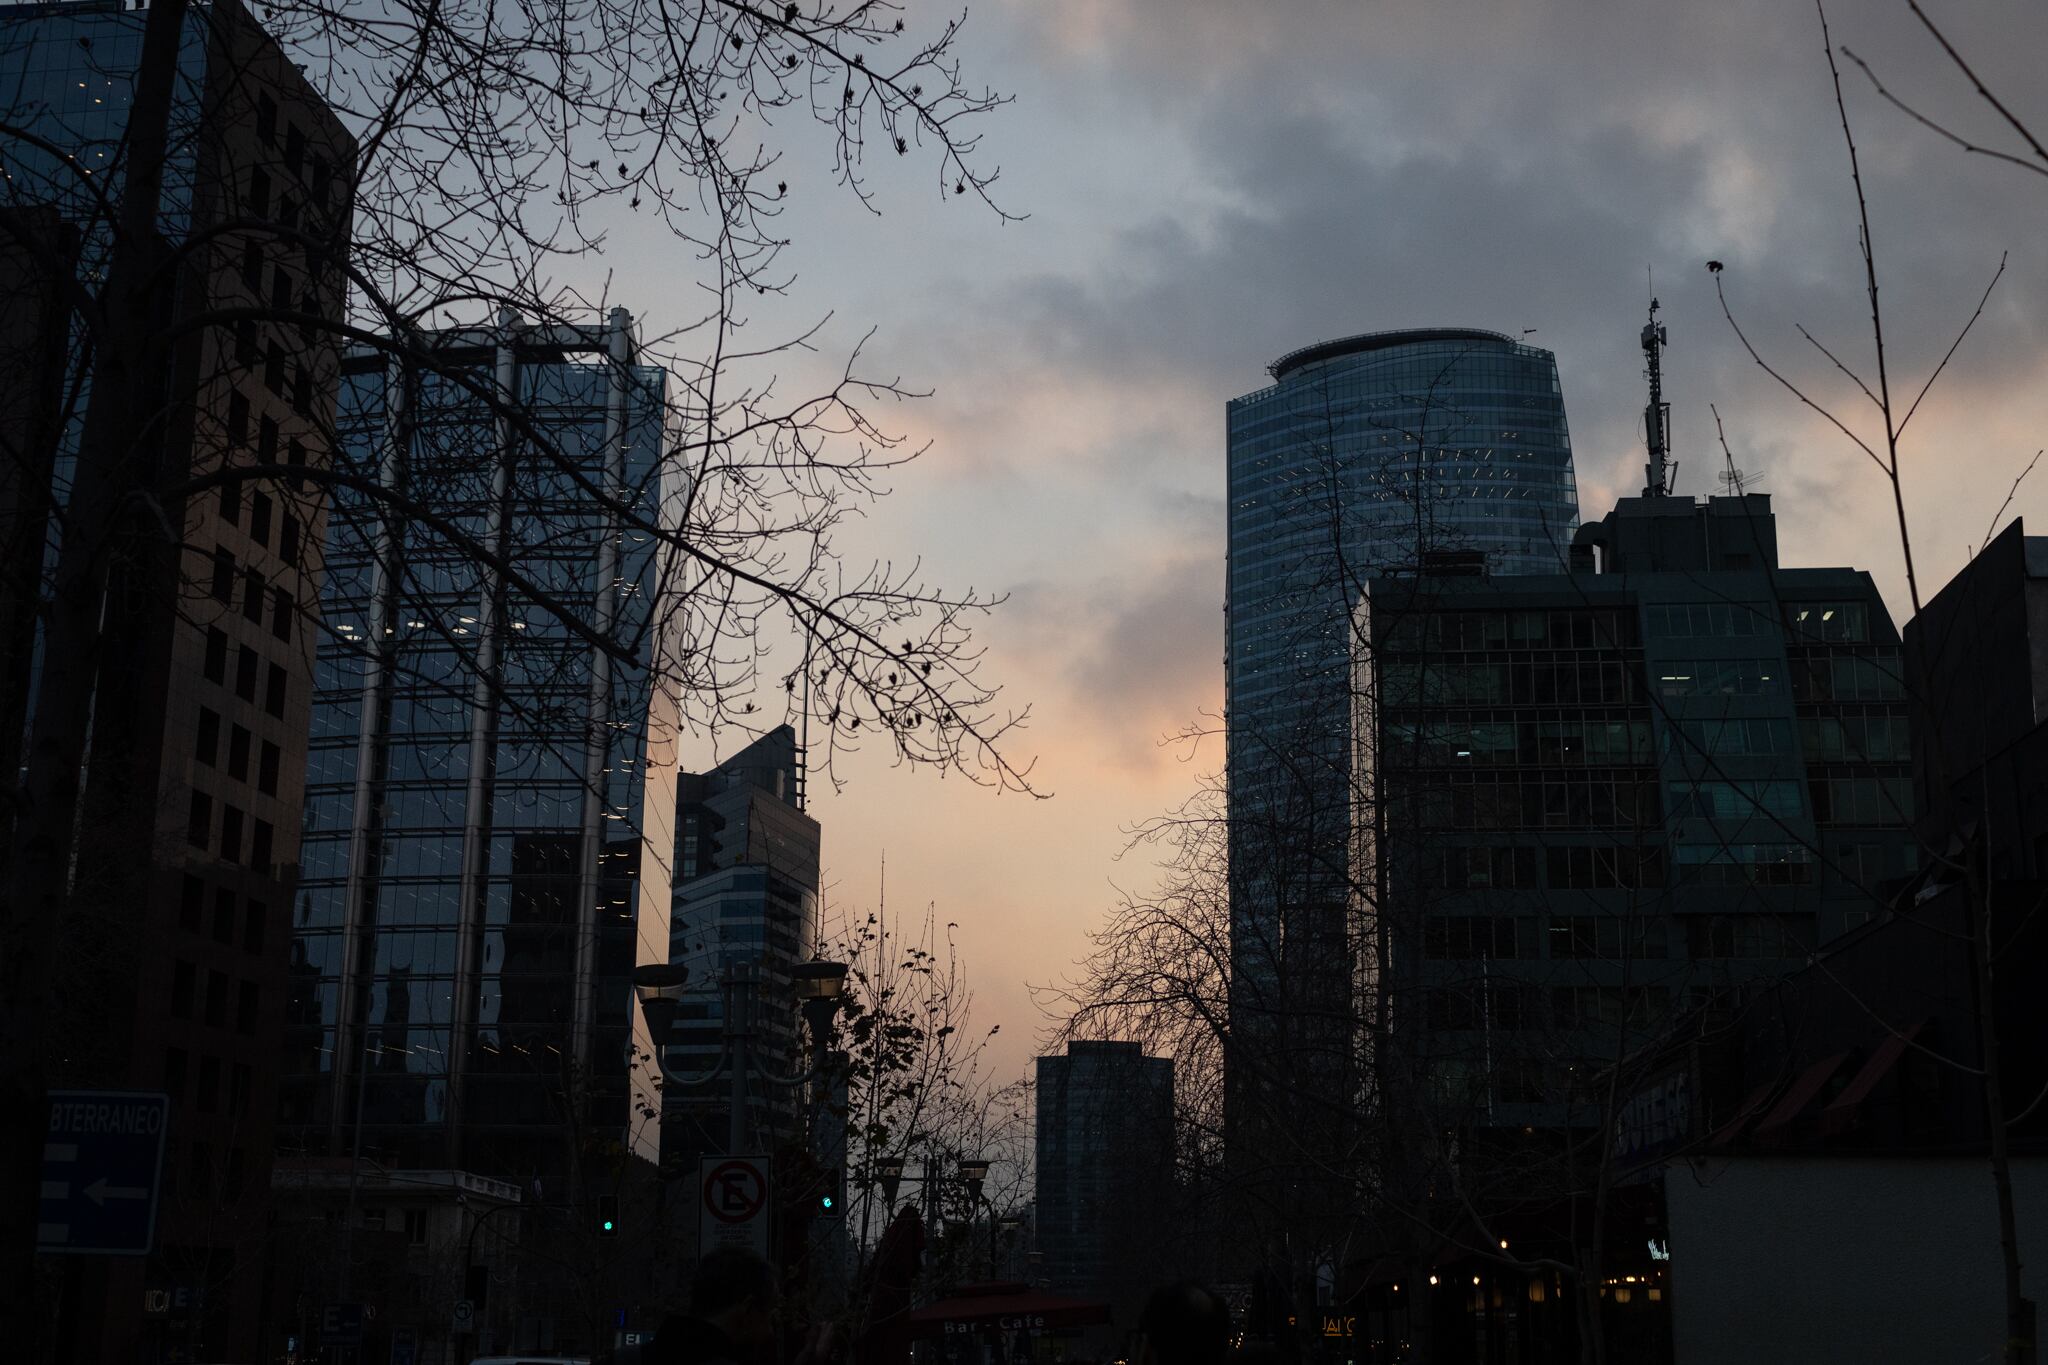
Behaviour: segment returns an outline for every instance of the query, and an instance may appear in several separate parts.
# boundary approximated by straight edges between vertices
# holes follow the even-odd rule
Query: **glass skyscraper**
[[[1282,1091],[1345,1090],[1356,951],[1349,908],[1363,883],[1351,759],[1361,700],[1353,685],[1356,610],[1371,576],[1451,559],[1496,575],[1560,571],[1578,521],[1573,460],[1554,356],[1502,334],[1471,329],[1425,329],[1360,335],[1296,350],[1271,366],[1274,384],[1228,403],[1227,751],[1232,871],[1233,1034],[1239,1045],[1231,1109],[1263,1108],[1248,1089],[1254,1072],[1276,1079],[1275,1064],[1297,1075]]]
[[[396,505],[340,490],[328,539],[325,615],[308,771],[302,882],[293,916],[292,991],[283,1125],[307,1152],[364,1152],[405,1168],[457,1168],[559,1193],[571,1124],[596,1137],[628,1138],[632,966],[667,959],[667,926],[635,926],[655,548],[643,525],[657,516],[665,377],[639,360],[629,315],[615,309],[602,327],[575,329],[502,319],[497,327],[422,334],[414,342],[433,362],[416,368],[380,352],[358,351],[345,364],[336,462],[405,499]]]

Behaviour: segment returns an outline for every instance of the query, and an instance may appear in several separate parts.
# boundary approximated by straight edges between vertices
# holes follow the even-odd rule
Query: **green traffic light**
[[[605,1219],[602,1225],[603,1230],[608,1232],[613,1230],[615,1226],[614,1222],[609,1219]]]
[[[827,1194],[821,1197],[821,1205],[825,1210],[829,1211],[835,1207],[836,1201],[832,1195]]]

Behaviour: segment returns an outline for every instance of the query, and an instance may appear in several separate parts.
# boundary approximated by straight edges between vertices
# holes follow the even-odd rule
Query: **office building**
[[[727,966],[746,964],[761,967],[763,1007],[753,1011],[756,1065],[786,1075],[795,1066],[800,1042],[789,977],[789,968],[813,955],[818,927],[821,830],[805,809],[803,753],[790,726],[773,729],[711,772],[679,775],[669,959],[689,968],[689,992],[682,1001],[668,1057],[672,1067],[691,1076],[707,1073],[719,1064],[723,1048],[724,1001],[719,983]],[[724,1080],[696,1086],[669,1086],[664,1097],[663,1162],[673,1170],[692,1171],[699,1156],[725,1152],[730,1135],[730,1087]],[[795,1134],[800,1116],[796,1090],[758,1081],[749,1086],[747,1131],[756,1148],[766,1151]]]
[[[1444,328],[1366,334],[1302,348],[1272,365],[1273,384],[1228,404],[1227,759],[1231,870],[1231,1041],[1225,1127],[1239,1182],[1267,1178],[1284,1190],[1307,1190],[1312,1177],[1287,1165],[1323,1166],[1342,1145],[1345,1099],[1355,1088],[1359,905],[1372,880],[1359,843],[1371,819],[1350,767],[1359,702],[1352,688],[1353,614],[1369,578],[1451,553],[1479,557],[1496,576],[1558,571],[1577,524],[1577,496],[1569,436],[1554,356],[1499,333]]]
[[[1366,610],[1378,716],[1376,743],[1360,747],[1361,776],[1379,795],[1379,906],[1390,944],[1379,986],[1392,1002],[1395,1043],[1436,1119],[1450,1127],[1574,1126],[1598,1076],[1618,1054],[1658,1038],[1677,1019],[1730,1001],[1882,911],[1882,888],[1915,866],[1908,710],[1899,636],[1868,573],[1848,568],[1783,568],[1767,494],[1707,498],[1632,497],[1576,534],[1571,573],[1500,578],[1457,564],[1373,581]]]
[[[616,308],[597,326],[528,323],[506,314],[495,327],[451,329],[408,337],[418,363],[362,348],[345,362],[337,459],[405,502],[340,493],[328,541],[325,618],[310,750],[301,884],[293,913],[283,1137],[300,1155],[365,1155],[389,1167],[459,1171],[516,1185],[538,1202],[574,1201],[569,1153],[580,1145],[631,1141],[653,1094],[633,1093],[631,968],[665,958],[666,924],[635,924],[653,617],[653,538],[663,438],[665,372],[640,359],[630,316]]]
[[[54,1086],[167,1092],[171,1103],[152,1254],[136,1258],[78,1257],[68,1350],[75,1359],[256,1359],[290,909],[298,847],[324,493],[314,475],[327,467],[339,348],[326,324],[338,318],[355,146],[297,69],[238,3],[220,0],[190,10],[180,46],[154,240],[165,339],[143,388],[107,399],[154,415],[131,452],[146,467],[121,476],[150,489],[178,545],[165,549],[133,536],[107,587],[71,889],[56,951],[65,964],[91,964],[90,981],[55,979],[43,1024],[64,1045],[50,1059]],[[95,325],[121,198],[146,11],[90,2],[0,8],[0,71],[11,130],[0,134],[7,217],[6,399],[0,521],[8,538],[9,604],[30,602],[51,583],[84,423],[96,402],[79,343]],[[14,779],[43,694],[40,625],[10,615],[0,750]],[[230,468],[293,465],[306,473],[222,479]]]
[[[1177,1249],[1159,1244],[1165,1214],[1172,1202],[1174,1162],[1174,1067],[1171,1059],[1147,1057],[1138,1042],[1072,1041],[1064,1055],[1039,1056],[1036,1071],[1036,1250],[1043,1256],[1039,1274],[1053,1291],[1108,1299],[1119,1326],[1130,1327],[1148,1289],[1158,1284],[1160,1268]]]

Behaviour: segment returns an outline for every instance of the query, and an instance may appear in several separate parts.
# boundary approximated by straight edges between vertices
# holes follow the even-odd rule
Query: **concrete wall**
[[[1761,1362],[1857,1361],[1929,1365],[1998,1360],[2004,1331],[2001,1269],[1994,1192],[1987,1160],[1803,1159],[1789,1157],[1716,1159],[1675,1163],[1666,1171],[1676,1365],[1757,1365]],[[2048,1296],[2048,1160],[2013,1163],[2024,1292],[2038,1302]]]

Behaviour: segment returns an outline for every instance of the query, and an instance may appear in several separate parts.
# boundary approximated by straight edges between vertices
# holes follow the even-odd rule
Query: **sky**
[[[1225,406],[1284,352],[1321,339],[1409,326],[1475,326],[1527,337],[1556,353],[1573,440],[1582,517],[1596,518],[1643,481],[1641,324],[1653,289],[1671,336],[1664,367],[1680,493],[1719,492],[1714,407],[1750,488],[1773,494],[1785,563],[1868,568],[1902,621],[1911,611],[1888,483],[1863,454],[1755,366],[1721,312],[1704,262],[1717,258],[1734,316],[1767,359],[1873,441],[1875,410],[1796,328],[1802,324],[1853,369],[1874,377],[1854,196],[1815,10],[1794,0],[1633,0],[972,0],[959,50],[967,80],[1016,97],[981,126],[1009,222],[943,189],[917,155],[871,165],[878,215],[832,184],[822,141],[789,128],[791,294],[763,302],[751,324],[763,335],[826,318],[817,365],[833,365],[872,326],[871,363],[932,396],[879,415],[928,451],[840,541],[847,559],[921,560],[932,581],[1008,595],[982,629],[987,672],[1032,719],[1010,747],[1049,799],[995,793],[867,751],[812,788],[824,834],[827,914],[863,914],[883,898],[896,915],[933,907],[953,931],[1002,1075],[1022,1073],[1047,1023],[1030,991],[1070,974],[1121,887],[1140,889],[1156,875],[1142,852],[1123,857],[1130,827],[1183,801],[1221,762],[1221,746],[1165,742],[1222,708]],[[1842,80],[1869,196],[1894,391],[1916,394],[2010,253],[1984,314],[1906,431],[1904,486],[1923,597],[1962,565],[2048,433],[2048,179],[1956,149],[1886,105],[1846,60]],[[1835,35],[1903,96],[1981,144],[2016,146],[1899,0],[1840,0],[1829,12]],[[2048,101],[2035,78],[2048,12],[2017,0],[1928,0],[1931,12],[1994,90],[2048,132]],[[688,312],[687,276],[655,271],[641,308]],[[2006,515],[2048,512],[2046,468],[2021,484]],[[913,34],[958,12],[908,0]]]

